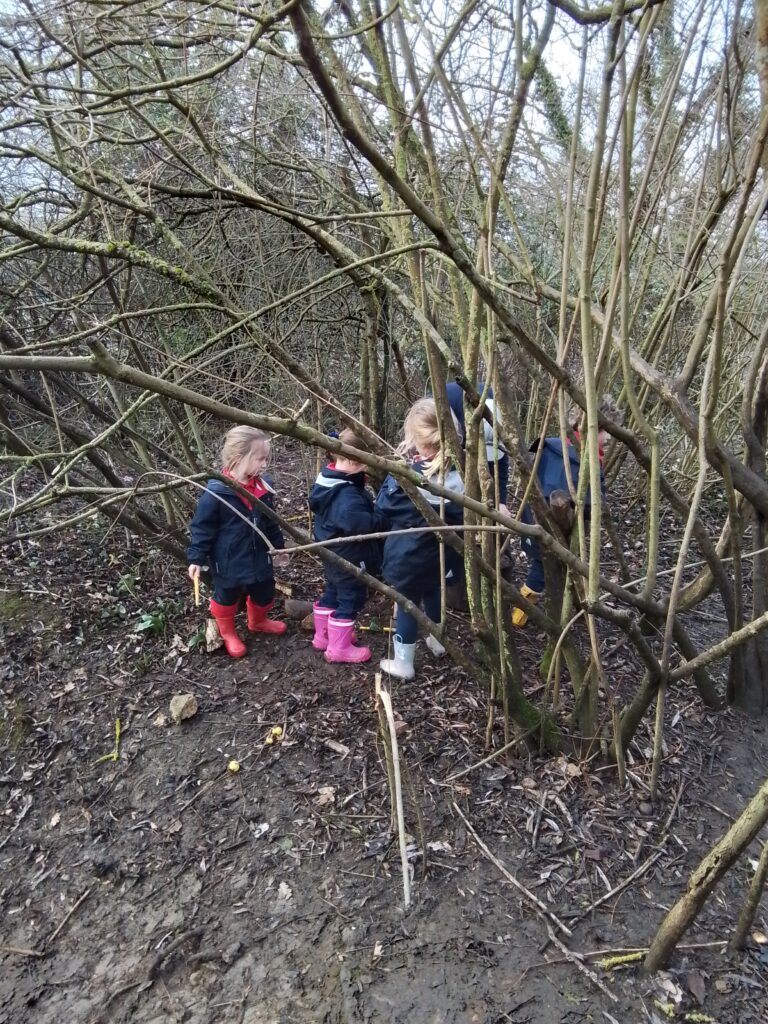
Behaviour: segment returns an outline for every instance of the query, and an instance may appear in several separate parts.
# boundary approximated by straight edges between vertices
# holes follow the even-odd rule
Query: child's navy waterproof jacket
[[[570,494],[564,461],[562,441],[560,437],[547,437],[534,442],[529,451],[535,452],[541,446],[543,447],[537,473],[538,481],[544,496],[548,501],[554,490],[562,490]],[[574,488],[578,485],[580,466],[579,453],[569,444],[567,448],[570,473]],[[591,507],[591,495],[588,487],[585,496],[585,511]],[[605,495],[605,485],[601,468],[601,492]]]
[[[508,489],[510,462],[507,452],[500,444],[494,444],[493,427],[484,419],[483,428],[489,472],[493,481],[495,473],[494,463],[498,465],[499,491],[502,502],[506,502],[506,497]],[[464,392],[456,382],[450,382],[445,386],[449,405],[459,424],[459,436],[463,446],[466,442],[466,433],[464,399]],[[493,414],[495,410],[495,403],[493,395],[493,389],[489,387],[486,394],[486,405],[489,411]],[[482,391],[483,385],[479,384],[478,389]]]
[[[191,540],[187,552],[187,563],[209,566],[218,583],[225,588],[244,586],[269,579],[273,576],[272,562],[263,538],[253,528],[253,524],[265,535],[276,549],[284,548],[284,539],[279,527],[218,479],[210,479],[198,503],[190,528]],[[273,494],[268,492],[259,499],[265,504],[273,508]],[[269,478],[263,477],[263,482],[270,484]]]
[[[440,566],[439,543],[434,533],[392,535],[386,539],[384,547],[383,576],[386,582],[408,597],[410,592],[422,592],[440,585]],[[392,530],[426,526],[424,518],[393,476],[388,475],[377,497],[376,507],[387,519]],[[462,568],[460,556],[450,547],[446,546],[446,577],[449,583],[460,581]],[[460,525],[463,521],[463,508],[451,501],[445,499],[443,516],[447,525]],[[458,472],[452,469],[446,476],[443,486],[463,494],[463,483]],[[442,499],[419,487],[420,493],[438,513]],[[421,473],[421,463],[413,463],[411,468]]]
[[[314,516],[313,531],[315,539],[319,541],[384,531],[390,528],[387,520],[375,510],[373,501],[365,488],[365,472],[345,473],[328,466],[320,472],[310,493],[309,506]],[[382,555],[382,541],[377,539],[330,545],[329,550],[373,575],[380,574]],[[329,578],[350,578],[341,568],[325,564],[324,569]]]

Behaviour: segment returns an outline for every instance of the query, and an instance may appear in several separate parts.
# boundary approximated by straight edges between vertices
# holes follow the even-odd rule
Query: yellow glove
[[[522,628],[527,624],[528,618],[527,613],[520,608],[514,607],[512,615],[512,625],[517,628]],[[519,592],[530,602],[535,604],[541,596],[541,592],[537,592],[524,585]]]

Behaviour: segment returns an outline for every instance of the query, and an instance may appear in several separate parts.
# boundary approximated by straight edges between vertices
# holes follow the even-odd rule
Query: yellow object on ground
[[[240,769],[240,765],[239,761],[233,759],[229,761],[228,766],[228,770],[232,773],[237,773]]]
[[[528,618],[527,613],[520,608],[514,607],[512,615],[512,625],[518,628],[522,628],[527,624]],[[537,592],[524,585],[520,591],[521,595],[530,602],[535,604],[542,595],[541,592]]]
[[[270,732],[265,740],[265,745],[272,745],[277,742],[280,742],[283,736],[283,730],[281,726],[275,726],[271,728]]]

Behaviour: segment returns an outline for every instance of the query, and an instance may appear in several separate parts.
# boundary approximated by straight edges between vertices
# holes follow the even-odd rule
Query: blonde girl
[[[436,534],[424,533],[397,533],[386,538],[382,571],[384,580],[410,601],[421,607],[434,623],[440,622],[440,546]],[[403,429],[404,439],[399,450],[411,467],[428,479],[439,479],[443,485],[459,494],[463,493],[463,484],[459,473],[451,467],[447,455],[441,447],[437,409],[433,399],[425,398],[416,402],[407,413]],[[392,658],[381,661],[381,669],[399,678],[412,679],[415,673],[414,664],[418,627],[415,619],[398,603]],[[394,477],[388,475],[376,500],[376,509],[385,516],[392,531],[426,526],[422,515]],[[420,493],[436,511],[442,511],[446,524],[459,525],[463,519],[462,507],[419,488]],[[451,548],[446,547],[446,579],[456,581],[461,572],[461,561]],[[430,635],[426,644],[434,654],[444,654],[444,648]]]
[[[211,614],[216,621],[227,653],[236,659],[246,654],[246,648],[236,631],[235,620],[242,594],[246,592],[247,624],[251,632],[279,635],[286,631],[286,624],[266,617],[273,604],[275,588],[272,559],[264,537],[277,550],[284,549],[284,538],[278,526],[246,498],[218,479],[210,479],[199,501],[190,528],[191,540],[187,551],[188,573],[191,579],[199,577],[202,568],[209,565],[213,579],[213,597],[210,604]],[[265,474],[271,448],[269,435],[256,428],[239,425],[229,430],[225,436],[220,457],[222,474],[238,484],[263,504],[273,507],[274,492],[270,478]]]

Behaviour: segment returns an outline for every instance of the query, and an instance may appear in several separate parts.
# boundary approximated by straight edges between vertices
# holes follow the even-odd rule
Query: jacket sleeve
[[[391,522],[385,513],[374,507],[373,518],[373,523],[372,532],[380,532],[389,531],[391,527]]]
[[[377,521],[381,523],[381,529],[389,530],[392,525],[392,516],[391,501],[389,491],[389,484],[392,478],[388,476],[381,486],[377,494],[374,504],[374,510],[377,517]]]
[[[196,510],[190,525],[190,543],[187,550],[187,560],[189,564],[205,565],[210,563],[210,556],[214,540],[220,526],[220,500],[207,490],[200,497]]]
[[[390,528],[388,522],[373,506],[369,498],[363,492],[350,488],[344,496],[344,500],[335,511],[334,520],[334,527],[339,531],[339,535],[345,536],[363,535]]]
[[[506,503],[507,499],[510,470],[510,460],[508,455],[504,454],[498,461],[497,465],[498,469],[499,487],[500,499],[502,503]]]
[[[285,543],[283,534],[279,526],[272,520],[262,513],[260,517],[259,527],[275,549],[280,550],[284,549]],[[266,496],[260,500],[271,509],[274,509],[274,502],[272,496]]]

